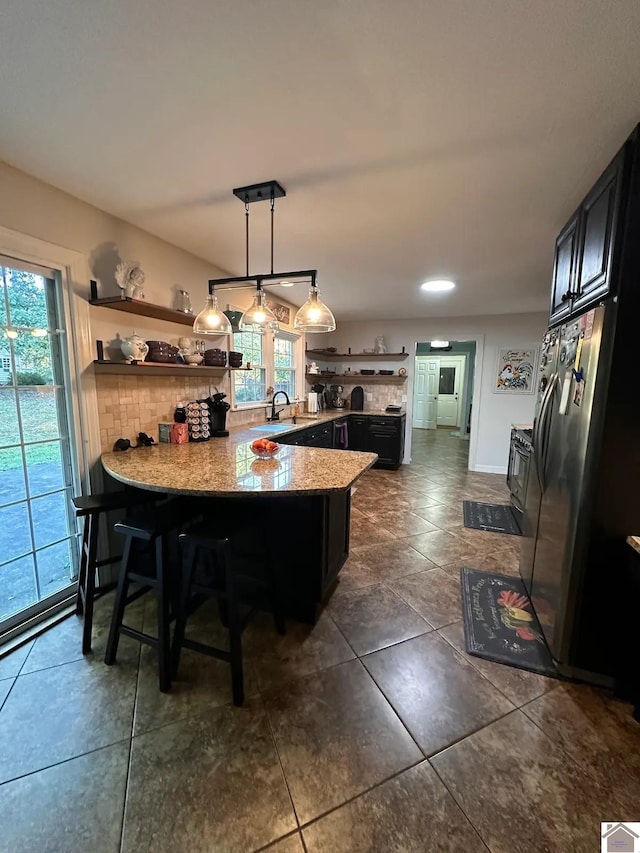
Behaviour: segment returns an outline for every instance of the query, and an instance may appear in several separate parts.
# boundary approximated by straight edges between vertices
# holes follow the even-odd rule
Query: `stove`
[[[531,463],[532,447],[532,429],[512,429],[507,481],[510,491],[510,503],[518,519],[522,519],[527,486]]]

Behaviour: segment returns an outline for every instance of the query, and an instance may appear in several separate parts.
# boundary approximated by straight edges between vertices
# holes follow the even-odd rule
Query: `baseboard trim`
[[[476,464],[472,470],[479,473],[502,474],[506,475],[508,470],[506,466],[494,466],[478,465]]]

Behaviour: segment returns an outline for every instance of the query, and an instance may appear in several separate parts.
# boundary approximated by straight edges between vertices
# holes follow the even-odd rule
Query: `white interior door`
[[[439,358],[437,396],[437,425],[458,428],[460,424],[460,418],[465,367],[465,358],[456,356],[443,356]]]
[[[414,428],[435,429],[437,424],[437,394],[439,370],[439,359],[426,357],[416,357],[413,416],[413,424]]]

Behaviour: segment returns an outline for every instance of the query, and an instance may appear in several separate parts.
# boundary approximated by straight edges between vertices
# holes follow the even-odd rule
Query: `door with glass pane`
[[[0,258],[0,635],[70,595],[77,573],[77,527],[70,500],[73,490],[72,442],[65,391],[65,342],[59,292],[52,272]]]
[[[460,426],[461,403],[465,364],[465,357],[441,356],[439,360],[439,369],[437,403],[437,426],[448,426],[456,428]]]

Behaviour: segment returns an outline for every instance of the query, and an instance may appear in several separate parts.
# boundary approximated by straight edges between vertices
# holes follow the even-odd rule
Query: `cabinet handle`
[[[570,290],[568,290],[562,295],[561,300],[563,303],[571,299],[578,294]]]

